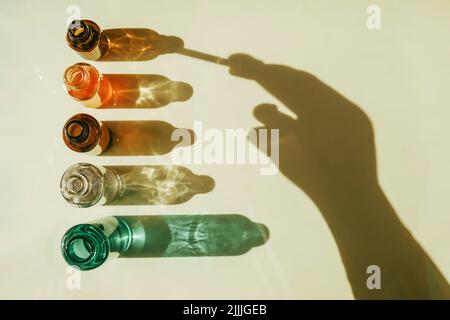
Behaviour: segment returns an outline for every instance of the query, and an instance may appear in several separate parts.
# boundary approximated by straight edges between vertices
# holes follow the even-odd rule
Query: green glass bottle
[[[62,254],[68,264],[77,267],[81,270],[88,270],[96,268],[112,257],[128,258],[147,257],[188,257],[211,256],[234,256],[246,253],[253,247],[263,245],[269,237],[269,230],[265,225],[253,222],[244,216],[235,214],[227,214],[225,215],[191,215],[117,216],[107,217],[85,224],[76,225],[67,231],[62,240]]]

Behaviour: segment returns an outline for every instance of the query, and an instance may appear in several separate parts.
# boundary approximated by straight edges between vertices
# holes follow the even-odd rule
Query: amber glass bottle
[[[162,35],[152,29],[142,28],[119,28],[102,30],[96,23],[90,20],[73,20],[67,31],[66,39],[69,46],[80,54],[84,59],[91,60],[114,61],[144,61],[153,59],[162,54],[178,52],[184,45],[183,41],[178,37]]]
[[[94,22],[90,20],[74,20],[70,25],[67,32],[66,39],[69,45],[72,49],[76,51],[84,58],[90,60],[95,60],[99,59],[102,55],[103,50],[100,39],[101,39],[101,30],[99,26]]]
[[[72,98],[81,102],[85,107],[94,108],[98,108],[102,106],[104,102],[110,99],[112,92],[111,87],[107,79],[103,77],[101,73],[96,68],[89,64],[83,63],[78,63],[67,68],[64,73],[64,84],[67,92]]]
[[[110,145],[110,136],[109,129],[104,125],[93,117],[87,114],[76,114],[65,123],[63,130],[63,140],[68,147],[74,151],[95,155],[98,155],[105,151]]]

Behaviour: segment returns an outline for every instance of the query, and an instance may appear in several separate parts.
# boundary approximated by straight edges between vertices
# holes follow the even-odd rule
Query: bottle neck
[[[72,40],[76,40],[80,42],[84,42],[88,40],[92,35],[92,29],[87,25],[85,21],[81,20],[75,20],[71,22],[71,23],[68,30],[69,34],[69,36]]]
[[[103,171],[99,168],[91,164],[85,163],[78,163],[68,168],[61,178],[60,187],[62,196],[71,204],[78,207],[89,207],[94,205],[100,201],[105,195],[105,184]]]
[[[123,221],[114,217],[106,217],[87,224],[76,225],[67,231],[62,240],[62,252],[65,259],[68,264],[80,268],[80,270],[89,270],[97,268],[109,259],[119,255],[127,250],[132,238],[131,230]],[[116,255],[111,255],[111,253],[116,253]]]
[[[89,131],[90,133],[89,125],[85,122],[87,121],[77,120],[73,120],[69,122],[68,122],[66,126],[66,133],[69,140],[75,142],[75,143],[79,143],[85,140],[89,135]]]
[[[85,88],[89,85],[90,81],[90,74],[85,66],[77,64],[67,68],[64,74],[64,81],[65,85],[68,90],[81,90]]]
[[[98,142],[100,138],[101,130],[101,126],[99,122],[91,116],[87,114],[77,114],[69,119],[64,126],[63,131],[63,138],[66,145],[71,149],[78,152],[85,152],[89,151],[95,147]]]
[[[97,45],[100,34],[100,28],[94,22],[87,20],[74,20],[70,25],[67,32],[67,39],[71,47],[78,50],[83,51],[88,51],[93,49]]]

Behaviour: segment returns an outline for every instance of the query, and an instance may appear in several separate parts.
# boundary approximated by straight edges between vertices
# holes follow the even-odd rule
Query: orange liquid
[[[80,100],[86,100],[91,98],[98,92],[99,88],[99,74],[94,68],[90,67],[80,67],[85,69],[88,73],[87,78],[84,73],[81,69],[74,69],[69,75],[69,83],[72,87],[79,86],[79,88],[75,89],[69,89],[68,92],[73,98]]]

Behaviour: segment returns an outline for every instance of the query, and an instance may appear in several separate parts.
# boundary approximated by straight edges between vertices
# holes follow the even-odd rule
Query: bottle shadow
[[[177,215],[155,216],[121,216],[117,218],[125,222],[133,231],[133,240],[126,251],[118,257],[122,258],[155,257],[196,257],[219,256],[236,256],[244,254],[254,247],[263,245],[269,238],[269,229],[263,224],[254,222],[244,216],[236,214],[223,214],[219,215]]]
[[[101,56],[97,61],[141,61],[152,60],[160,55],[175,52],[184,46],[182,39],[174,36],[167,36],[159,34],[151,29],[141,28],[118,28],[103,30],[100,39],[100,46]]]
[[[186,101],[191,98],[193,91],[192,87],[188,84],[184,82],[173,81],[162,75],[128,74],[103,74],[103,80],[106,84],[107,88],[105,96],[102,100],[102,105],[99,107],[103,109],[120,108],[159,108],[167,105],[172,102],[179,102]]]
[[[110,144],[107,150],[98,156],[146,156],[163,155],[169,153],[176,147],[185,147],[191,145],[195,140],[195,135],[193,131],[189,129],[183,129],[190,135],[190,139],[184,139],[176,141],[172,140],[172,135],[177,129],[170,124],[164,121],[142,120],[137,121],[103,121],[103,123],[109,129],[110,135]]]
[[[232,75],[255,81],[295,114],[296,119],[280,112],[274,104],[261,104],[254,109],[254,115],[263,125],[263,129],[279,129],[279,170],[291,181],[307,194],[321,212],[335,239],[353,291],[356,298],[365,299],[450,298],[450,288],[445,278],[427,254],[402,223],[383,192],[378,179],[373,125],[363,110],[310,73],[281,65],[266,64],[248,55],[235,54],[226,61]],[[381,270],[382,287],[379,291],[370,285],[376,285],[376,275],[372,277],[368,270],[373,265]]]
[[[106,206],[125,205],[171,205],[180,204],[186,202],[196,195],[210,192],[214,189],[215,183],[214,179],[206,175],[197,175],[185,167],[172,165],[146,165],[144,166],[105,166],[105,168],[114,171],[120,180],[122,187],[121,193],[112,200],[105,203]]]

